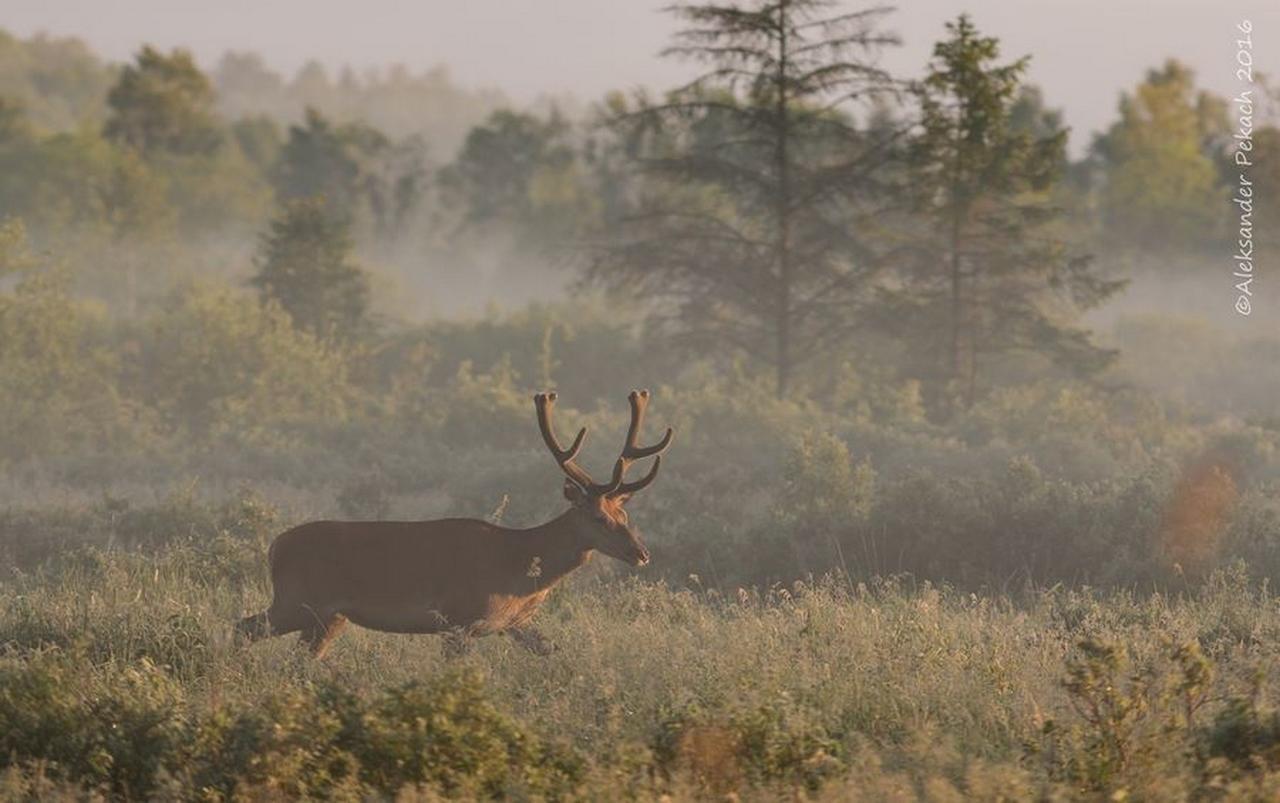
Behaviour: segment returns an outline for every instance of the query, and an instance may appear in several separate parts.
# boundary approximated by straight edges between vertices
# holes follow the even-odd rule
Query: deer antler
[[[670,445],[674,432],[669,427],[659,443],[646,447],[639,446],[637,441],[649,398],[648,390],[633,391],[629,395],[631,419],[622,453],[616,462],[610,480],[606,483],[595,483],[587,472],[575,462],[588,430],[583,427],[567,449],[561,446],[554,432],[551,416],[558,395],[554,392],[539,393],[534,396],[539,428],[545,443],[560,467],[568,477],[591,495],[602,496],[630,494],[643,489],[655,480],[662,459],[657,456],[652,468],[644,478],[634,482],[624,482],[624,475],[630,464],[636,460],[658,455]]]
[[[640,447],[637,442],[650,397],[649,390],[633,390],[628,396],[631,409],[631,419],[622,455],[623,459],[632,461],[659,454],[668,448],[673,436],[673,430],[668,428],[663,437],[657,444],[647,447]]]
[[[650,396],[649,391],[645,390],[633,390],[629,395],[631,418],[622,454],[619,460],[624,472],[631,462],[656,455],[652,469],[642,479],[629,483],[621,483],[611,492],[618,495],[634,493],[643,489],[655,480],[661,464],[660,454],[668,448],[673,438],[673,429],[669,427],[658,443],[647,447],[639,447],[638,442],[639,432],[642,425]]]
[[[616,495],[628,495],[633,494],[645,488],[655,480],[661,464],[661,456],[655,458],[655,462],[650,470],[644,477],[637,481],[620,483],[613,493]]]
[[[561,447],[555,434],[551,420],[551,414],[558,395],[554,392],[536,394],[534,398],[539,428],[544,441],[559,466],[569,478],[589,493],[602,496],[614,492],[622,482],[622,474],[625,469],[620,459],[609,484],[596,484],[587,472],[574,461],[582,446],[587,432],[585,427],[581,428],[570,447],[566,449]]]

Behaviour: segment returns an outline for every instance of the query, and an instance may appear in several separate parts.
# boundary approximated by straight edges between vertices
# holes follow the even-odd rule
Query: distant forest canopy
[[[227,121],[264,115],[282,126],[301,121],[309,106],[341,121],[360,119],[393,137],[422,136],[440,159],[451,159],[470,129],[495,110],[511,104],[497,89],[468,89],[456,84],[444,65],[416,73],[401,65],[358,72],[349,67],[333,72],[317,61],[307,63],[290,77],[271,69],[259,53],[230,51],[206,72],[214,88],[217,112]],[[124,66],[103,60],[78,38],[38,35],[22,40],[0,28],[0,94],[20,104],[36,127],[49,133],[73,130],[82,125],[101,125],[109,112],[105,97]]]
[[[1009,57],[966,16],[948,24],[921,81],[907,81],[878,69],[878,53],[899,44],[886,8],[841,13],[823,22],[821,3],[797,2],[742,11],[710,5],[673,8],[687,26],[665,54],[706,66],[701,80],[661,93],[613,94],[572,116],[560,108],[512,109],[499,94],[457,88],[442,69],[414,76],[402,68],[332,77],[315,61],[285,79],[252,53],[228,53],[206,74],[186,51],[142,47],[129,64],[106,64],[76,39],[0,37],[0,219],[22,223],[23,239],[67,269],[74,290],[129,318],[191,277],[251,283],[302,328],[326,338],[339,323],[351,332],[500,303],[555,300],[575,289],[643,301],[628,308],[685,353],[747,357],[773,374],[776,393],[784,397],[798,374],[868,333],[897,343],[899,362],[974,401],[983,371],[1000,371],[1009,354],[1028,353],[1076,376],[1097,374],[1115,355],[1089,335],[1086,316],[1121,297],[1126,281],[1152,274],[1168,279],[1201,273],[1205,258],[1224,261],[1234,242],[1235,127],[1228,101],[1198,88],[1189,69],[1170,59],[1119,100],[1117,120],[1077,162],[1068,159],[1066,122],[1024,75],[1031,56]],[[1261,198],[1280,191],[1280,142],[1274,94],[1260,75],[1254,104],[1251,177]],[[1255,227],[1262,239],[1277,237],[1264,204]]]
[[[137,310],[138,297],[186,274],[244,276],[255,239],[284,202],[308,195],[325,195],[331,211],[352,223],[355,250],[371,272],[375,302],[386,314],[409,318],[558,298],[575,274],[564,270],[653,197],[655,154],[637,151],[641,128],[616,125],[673,98],[611,96],[592,104],[515,109],[497,90],[473,90],[455,85],[443,67],[415,74],[398,65],[382,71],[329,70],[314,60],[289,77],[271,70],[257,53],[228,52],[206,73],[184,52],[142,48],[132,64],[108,64],[78,39],[37,36],[24,40],[0,31],[0,218],[21,218],[37,247],[51,247],[74,271],[77,289],[108,301],[112,309]],[[1117,121],[1074,163],[1063,152],[1042,154],[1044,210],[1057,209],[1056,234],[1110,277],[1152,270],[1162,275],[1197,270],[1199,254],[1216,254],[1231,244],[1232,135],[1237,126],[1227,100],[1199,90],[1189,69],[1170,59],[1119,100]],[[832,109],[866,145],[877,136],[919,125],[928,103],[925,83],[911,88],[894,76],[883,76],[887,92],[868,108],[840,102]],[[877,170],[844,177],[844,185],[867,195],[903,197],[929,173],[924,137],[876,156]],[[1057,151],[1069,123],[1019,74],[1005,84],[1007,127]],[[1275,93],[1262,78],[1257,86],[1254,178],[1261,196],[1280,181]],[[646,148],[681,147],[681,136],[696,150],[716,147],[715,97],[701,111],[666,118],[664,139],[644,133]],[[873,65],[872,48],[893,47],[891,15],[860,18],[885,37],[858,57]],[[668,176],[713,192],[742,192],[741,186],[686,175]],[[915,221],[894,227],[939,226],[944,222],[917,206]],[[727,85],[721,88],[746,106],[739,123],[751,117],[752,98]],[[809,100],[839,100],[838,87],[822,85]],[[888,220],[892,202],[861,210]],[[146,126],[176,130],[148,140]],[[947,155],[933,148],[933,167],[940,169]],[[1259,225],[1260,235],[1274,238],[1275,226]]]

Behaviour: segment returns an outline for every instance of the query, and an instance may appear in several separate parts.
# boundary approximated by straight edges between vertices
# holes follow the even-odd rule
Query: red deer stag
[[[672,442],[671,428],[654,446],[642,447],[637,443],[649,398],[648,390],[630,392],[630,421],[625,443],[608,482],[596,483],[575,461],[587,432],[582,428],[568,448],[561,447],[550,420],[557,394],[543,392],[533,397],[542,438],[566,477],[563,492],[571,507],[553,521],[528,529],[508,529],[481,520],[456,518],[421,522],[355,522],[321,521],[301,525],[278,535],[268,551],[274,598],[268,610],[241,620],[236,633],[249,640],[297,632],[318,658],[348,622],[383,632],[444,634],[449,652],[464,650],[470,637],[507,632],[523,646],[542,655],[552,647],[527,623],[556,584],[587,561],[594,550],[640,567],[649,561],[649,553],[623,507],[631,495],[650,485],[658,474],[662,453]],[[624,476],[632,461],[655,456],[651,470],[640,480],[626,483]]]

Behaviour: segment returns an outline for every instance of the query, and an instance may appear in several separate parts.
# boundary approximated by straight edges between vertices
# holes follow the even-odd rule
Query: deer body
[[[670,431],[658,445],[641,449],[635,443],[647,400],[647,392],[631,393],[632,422],[624,449],[609,483],[597,484],[573,461],[586,433],[582,429],[570,449],[561,449],[549,422],[554,393],[535,397],[542,436],[566,475],[564,492],[571,505],[565,513],[548,523],[528,529],[505,528],[481,520],[457,518],[418,522],[361,522],[319,521],[300,525],[277,536],[268,555],[274,598],[268,610],[241,620],[236,632],[249,639],[297,632],[318,657],[348,622],[381,632],[447,634],[458,650],[468,637],[507,632],[533,651],[546,652],[546,642],[526,625],[554,587],[598,551],[636,566],[646,564],[650,555],[621,507],[631,494],[649,485],[657,474],[660,457],[645,479],[626,484],[622,478],[631,460],[658,454],[670,444]]]
[[[285,532],[273,542],[269,559],[275,599],[266,615],[273,631],[302,630],[340,615],[358,625],[375,630],[400,633],[437,633],[461,630],[478,636],[524,625],[558,582],[589,559],[590,549],[578,543],[562,518],[529,530],[506,529],[479,520],[455,519],[421,522],[311,522]]]

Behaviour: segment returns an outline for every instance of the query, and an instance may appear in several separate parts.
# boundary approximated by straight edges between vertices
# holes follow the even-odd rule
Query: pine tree
[[[688,344],[732,347],[772,368],[777,396],[788,395],[800,367],[845,341],[868,297],[877,262],[867,239],[871,215],[867,205],[887,143],[857,125],[852,109],[891,88],[891,79],[873,64],[876,52],[898,40],[876,29],[886,8],[823,16],[831,5],[823,0],[759,0],[749,5],[676,5],[674,13],[689,24],[666,53],[707,64],[708,72],[661,103],[642,102],[639,108],[619,114],[614,121],[633,158],[639,187],[625,215],[616,219],[587,273],[590,281],[649,300]]]
[[[1097,347],[1072,322],[1078,311],[1098,304],[1124,285],[1101,277],[1088,257],[1071,253],[1053,231],[1060,214],[1051,193],[1065,163],[1066,129],[1036,131],[1054,120],[1040,114],[1038,123],[1013,117],[1027,97],[1020,94],[1027,58],[998,66],[998,40],[980,35],[967,15],[946,26],[950,36],[936,45],[930,71],[916,91],[921,110],[921,126],[909,149],[916,209],[923,216],[909,265],[914,269],[907,292],[916,312],[909,319],[918,344],[944,357],[942,375],[968,403],[975,397],[981,356],[1023,350],[1045,354],[1078,372],[1089,373],[1107,364],[1113,353]]]

